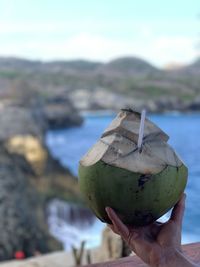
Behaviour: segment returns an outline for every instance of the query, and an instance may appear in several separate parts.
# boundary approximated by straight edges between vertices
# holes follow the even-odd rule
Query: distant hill
[[[147,62],[141,59],[134,57],[122,57],[124,58],[119,58],[111,61],[103,66],[104,69],[111,72],[116,72],[125,75],[131,75],[138,74],[149,73],[153,71],[157,71],[159,69],[157,69]]]
[[[61,61],[44,62],[40,61],[34,61],[23,59],[15,58],[9,57],[11,58],[6,58],[0,57],[0,70],[18,70],[20,69],[25,71],[26,70],[35,70],[42,71],[49,70],[55,71],[53,70],[60,71],[66,70],[83,71],[89,71],[93,70],[99,66],[103,64],[102,63],[96,62],[92,62],[84,60]]]
[[[55,61],[43,64],[44,68],[46,67],[50,69],[50,68],[55,69],[58,71],[68,70],[81,71],[93,71],[104,64],[100,63],[101,62],[94,62],[83,60],[72,60],[70,61]]]
[[[196,68],[200,69],[200,58],[197,58],[194,62],[187,66],[186,68]]]
[[[196,75],[200,74],[200,58],[197,59],[192,63],[182,68],[181,68],[179,72],[182,73],[189,73],[196,76]]]
[[[41,61],[34,61],[9,57],[7,58],[0,57],[0,70],[17,70],[21,69],[26,70],[26,69],[31,70],[35,70],[42,71],[40,70],[65,71],[69,70],[78,71],[100,71],[104,70],[112,72],[117,72],[125,75],[138,73],[136,74],[153,71],[159,70],[147,62],[141,59],[134,57],[128,57],[118,58],[107,63],[95,62],[83,60],[58,61],[43,62]]]
[[[84,60],[56,61],[49,62],[37,61],[33,61],[24,59],[12,58],[5,58],[0,58],[0,94],[1,98],[16,94],[22,87],[24,92],[27,86],[31,92],[35,90],[43,99],[58,94],[69,94],[78,90],[82,90],[94,92],[100,90],[101,88],[114,94],[118,94],[143,101],[147,101],[150,99],[155,103],[160,101],[175,100],[179,103],[189,103],[200,96],[200,59],[196,60],[194,63],[179,69],[165,70],[159,69],[142,59],[134,57],[123,57],[115,59],[107,63],[95,62]]]
[[[12,57],[0,57],[0,70],[17,70],[21,69],[26,70],[26,68],[31,69],[39,68],[42,64],[42,62],[40,61],[32,61],[25,59],[16,58]]]

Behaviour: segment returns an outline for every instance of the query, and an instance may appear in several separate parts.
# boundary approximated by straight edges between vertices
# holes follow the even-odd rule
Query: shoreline
[[[121,110],[113,110],[109,109],[107,110],[83,110],[79,111],[80,115],[84,118],[85,117],[105,117],[116,116],[116,114]],[[172,110],[172,111],[151,112],[147,112],[147,114],[151,116],[158,115],[171,115],[175,116],[184,115],[192,115],[192,114],[196,115],[200,115],[200,110],[195,111],[191,110],[183,111],[176,110]],[[81,125],[80,126],[81,128]]]

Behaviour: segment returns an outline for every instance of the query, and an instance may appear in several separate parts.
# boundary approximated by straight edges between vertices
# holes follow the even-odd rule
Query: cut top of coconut
[[[167,166],[179,167],[183,164],[174,151],[167,143],[169,137],[154,124],[146,119],[145,122],[145,132],[141,151],[138,149],[137,144],[138,130],[140,122],[140,114],[135,112],[131,112],[131,116],[128,112],[121,112],[106,130],[100,139],[82,159],[80,163],[84,166],[91,166],[101,160],[110,165],[125,169],[133,172],[147,174],[155,174],[160,172]],[[135,119],[135,123],[131,123],[130,118]],[[128,118],[128,123],[126,119],[126,113]]]
[[[103,134],[102,137],[109,135],[110,135],[115,132],[117,132],[133,141],[137,144],[139,133],[140,124],[141,118],[141,114],[137,112],[129,110],[125,111],[126,110],[122,110],[106,129]],[[144,132],[144,139],[149,138],[150,135],[154,136],[154,138],[158,137],[158,139],[162,139],[162,140],[167,142],[169,138],[169,136],[164,132],[156,125],[146,118],[145,117]]]

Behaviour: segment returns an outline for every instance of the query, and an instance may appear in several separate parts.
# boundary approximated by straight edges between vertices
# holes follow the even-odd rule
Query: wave
[[[47,221],[49,228],[50,233],[58,240],[62,242],[65,250],[67,251],[71,250],[72,246],[79,248],[82,241],[86,241],[86,247],[91,248],[99,245],[101,241],[101,233],[105,225],[98,220],[94,216],[89,209],[80,206],[75,204],[70,204],[64,201],[59,200],[55,199],[50,202],[47,208]]]

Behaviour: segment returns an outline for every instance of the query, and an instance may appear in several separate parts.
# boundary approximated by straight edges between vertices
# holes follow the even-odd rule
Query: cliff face
[[[55,197],[65,199],[71,201],[81,202],[76,179],[72,176],[68,170],[63,168],[58,161],[52,158],[44,142],[44,134],[49,127],[59,127],[69,125],[64,121],[67,115],[71,121],[70,126],[73,122],[73,117],[78,120],[78,125],[82,121],[73,108],[70,109],[70,103],[68,100],[68,113],[61,111],[61,109],[56,113],[52,106],[44,105],[37,109],[31,108],[14,103],[7,104],[3,103],[0,109],[0,207],[0,230],[1,234],[0,243],[0,260],[5,260],[13,258],[16,251],[23,250],[26,256],[32,256],[35,252],[39,251],[43,253],[50,251],[61,249],[61,244],[52,238],[49,234],[45,216],[45,205],[48,200]],[[70,118],[71,110],[75,114]]]
[[[49,237],[47,231],[43,232],[39,221],[37,219],[37,211],[39,207],[39,203],[37,200],[37,191],[32,187],[28,177],[34,174],[26,160],[22,157],[18,155],[8,153],[1,145],[0,152],[1,161],[0,168],[0,183],[1,187],[0,194],[1,201],[0,210],[0,218],[1,216],[0,225],[1,236],[0,243],[0,260],[4,260],[13,258],[15,252],[19,250],[23,250],[27,256],[33,255],[34,251],[38,250],[42,252],[47,252],[49,248],[47,241]]]

